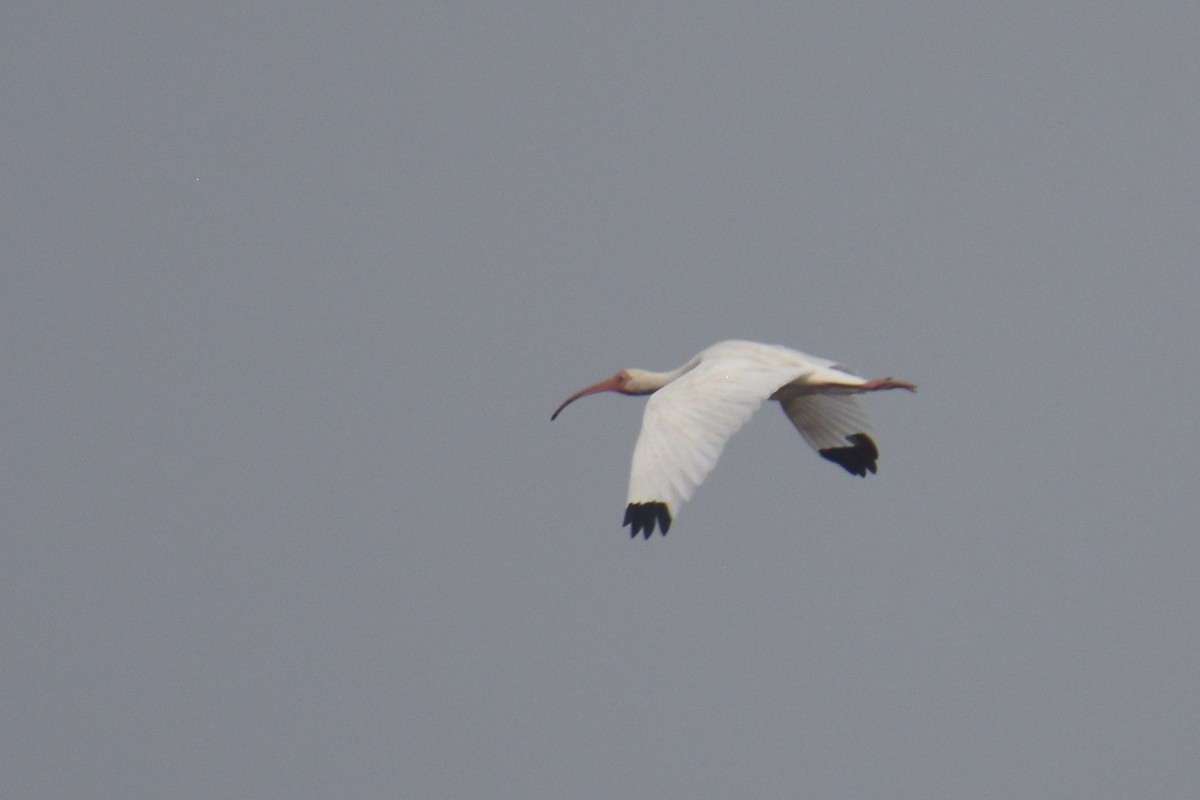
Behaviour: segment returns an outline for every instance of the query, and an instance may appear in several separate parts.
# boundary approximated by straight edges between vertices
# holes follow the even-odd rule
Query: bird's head
[[[588,395],[605,392],[615,392],[628,395],[640,395],[649,394],[655,391],[663,385],[661,378],[658,374],[631,368],[622,370],[615,375],[578,391],[566,399],[552,415],[552,420],[557,418],[564,408],[576,400]]]

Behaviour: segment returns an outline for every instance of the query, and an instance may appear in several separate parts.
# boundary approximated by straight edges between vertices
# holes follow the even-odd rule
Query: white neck
[[[677,369],[667,372],[655,372],[632,368],[624,370],[631,377],[625,387],[625,393],[629,394],[640,395],[650,394],[667,385],[695,367],[700,362],[698,357]]]

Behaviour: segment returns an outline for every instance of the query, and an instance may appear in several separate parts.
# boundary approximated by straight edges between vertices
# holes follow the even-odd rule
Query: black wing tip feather
[[[875,442],[866,433],[856,433],[845,437],[851,446],[822,449],[818,451],[821,456],[828,460],[841,466],[851,474],[865,477],[868,471],[874,475],[877,470],[877,460],[879,453]]]
[[[648,540],[654,531],[656,522],[661,529],[661,533],[665,536],[669,530],[672,520],[670,512],[666,503],[656,501],[645,503],[631,503],[627,507],[622,525],[631,525],[631,538],[636,538],[639,533],[644,533],[644,538]]]

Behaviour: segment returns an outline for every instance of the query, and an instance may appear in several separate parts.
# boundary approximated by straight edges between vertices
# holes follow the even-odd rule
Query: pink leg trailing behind
[[[916,386],[908,382],[888,377],[889,378],[873,379],[868,381],[860,387],[858,387],[860,391],[874,391],[894,389],[904,389],[912,392],[916,392]]]

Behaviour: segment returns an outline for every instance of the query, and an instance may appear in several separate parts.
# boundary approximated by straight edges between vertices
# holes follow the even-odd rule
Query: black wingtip
[[[865,477],[868,471],[874,475],[877,470],[878,449],[873,440],[866,433],[857,433],[845,437],[852,444],[848,446],[822,449],[818,451],[822,457],[841,466],[851,474]]]
[[[654,531],[656,522],[661,529],[661,533],[665,536],[669,530],[672,520],[670,512],[666,503],[657,501],[646,503],[632,503],[627,506],[623,524],[631,526],[631,538],[636,538],[639,533],[644,533],[644,538],[648,540]]]

